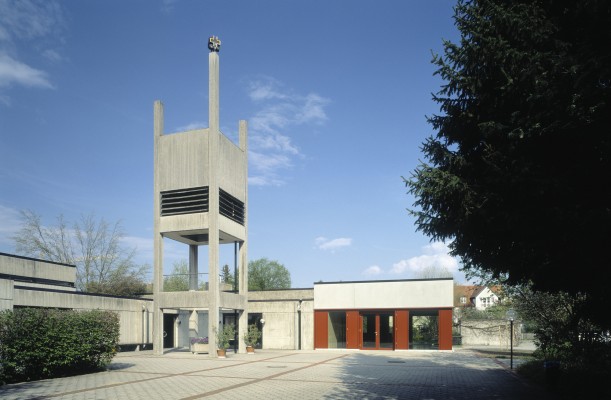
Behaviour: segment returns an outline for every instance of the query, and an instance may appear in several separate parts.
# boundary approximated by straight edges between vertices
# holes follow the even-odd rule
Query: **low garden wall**
[[[498,319],[490,320],[476,319],[470,320],[466,319],[461,321],[460,326],[460,335],[462,338],[462,345],[475,345],[490,346],[510,348],[510,321]],[[520,321],[515,321],[514,326],[513,345],[518,346],[522,339],[521,329],[522,325]]]

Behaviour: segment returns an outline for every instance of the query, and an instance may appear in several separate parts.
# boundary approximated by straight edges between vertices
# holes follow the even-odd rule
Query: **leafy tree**
[[[90,293],[100,293],[111,294],[119,296],[130,296],[143,294],[153,292],[147,283],[143,281],[141,277],[132,275],[126,275],[120,272],[112,274],[109,279],[103,282],[90,282],[86,291]]]
[[[173,268],[171,274],[164,276],[164,281],[163,290],[167,292],[180,291],[189,291],[189,281],[190,273],[188,263],[186,260],[181,260],[173,262]],[[203,291],[207,282],[200,281],[198,284],[198,289]]]
[[[250,261],[248,267],[248,284],[249,290],[290,289],[291,283],[290,272],[281,264],[276,261],[271,261],[266,258],[261,258],[261,259]]]
[[[516,308],[520,316],[534,325],[534,334],[538,346],[537,353],[541,358],[561,360],[566,368],[571,368],[579,370],[608,371],[611,367],[611,345],[609,341],[609,331],[602,329],[585,316],[584,308],[590,307],[585,303],[585,296],[580,294],[572,295],[564,292],[550,293],[532,291],[531,286],[515,287],[516,297]]]
[[[544,1],[458,0],[454,18],[461,35],[460,43],[444,42],[444,54],[433,58],[438,74],[445,82],[434,98],[442,112],[427,119],[438,133],[425,141],[422,148],[426,159],[405,182],[415,199],[416,228],[436,240],[453,240],[450,246],[453,255],[461,257],[466,275],[483,274],[496,279],[504,277],[509,284],[533,283],[536,290],[585,295],[583,312],[606,328],[611,327],[608,288],[611,277],[606,248],[611,232],[611,199],[608,188],[611,177],[610,154],[611,102],[611,2],[599,0],[572,2]]]
[[[57,226],[44,226],[39,215],[29,210],[20,212],[23,220],[22,227],[13,237],[17,253],[46,260],[74,265],[78,268],[76,285],[79,290],[95,293],[102,293],[120,295],[141,294],[145,289],[144,279],[150,267],[145,265],[137,266],[133,261],[135,249],[127,249],[122,246],[123,231],[120,222],[110,225],[103,219],[98,220],[91,214],[84,216],[70,227],[61,214],[57,219]]]
[[[425,279],[446,278],[452,278],[453,276],[451,272],[445,267],[437,265],[430,265],[425,267],[414,273],[414,277],[418,279]]]
[[[225,264],[222,268],[222,273],[221,271],[222,277],[222,282],[233,286],[235,281],[234,276],[230,269],[229,265]]]
[[[181,260],[173,262],[173,267],[172,272],[169,276],[165,276],[164,279],[163,290],[167,292],[182,291],[189,291],[189,267],[186,260]]]

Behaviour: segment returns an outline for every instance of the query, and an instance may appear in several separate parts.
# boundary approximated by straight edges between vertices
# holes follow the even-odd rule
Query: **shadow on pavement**
[[[469,352],[463,353],[448,353],[429,352],[419,355],[396,355],[392,354],[386,355],[358,353],[342,361],[340,377],[342,384],[335,388],[330,396],[325,397],[331,399],[375,398],[404,399],[470,399],[550,399],[549,395],[543,388],[531,385],[514,374],[496,364],[493,360],[477,357]]]

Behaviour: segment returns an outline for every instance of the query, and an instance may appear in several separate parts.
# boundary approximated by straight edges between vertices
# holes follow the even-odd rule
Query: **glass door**
[[[376,324],[376,314],[361,314],[362,328],[362,349],[377,349],[377,336],[378,336]]]
[[[394,349],[394,313],[361,313],[362,349]]]
[[[390,313],[384,313],[378,315],[378,324],[379,328],[378,330],[379,334],[378,336],[379,340],[378,347],[382,349],[393,349],[394,343],[394,314]]]

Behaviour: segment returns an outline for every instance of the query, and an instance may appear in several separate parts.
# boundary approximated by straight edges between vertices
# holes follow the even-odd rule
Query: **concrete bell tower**
[[[153,342],[154,354],[163,354],[165,329],[169,329],[165,316],[187,311],[191,313],[189,324],[207,312],[210,355],[216,357],[216,333],[219,328],[222,309],[231,310],[239,314],[239,351],[244,352],[245,348],[242,337],[247,328],[247,245],[247,123],[243,120],[239,121],[239,144],[235,144],[219,130],[219,53],[221,41],[212,35],[208,40],[209,56],[209,128],[164,134],[163,104],[159,101],[154,102],[154,319]],[[163,238],[182,243],[189,248],[189,291],[177,292],[164,292],[163,287]],[[239,273],[238,292],[222,292],[220,287],[219,246],[234,244]],[[198,246],[208,246],[208,290],[198,290],[198,278],[200,271],[198,264]]]

